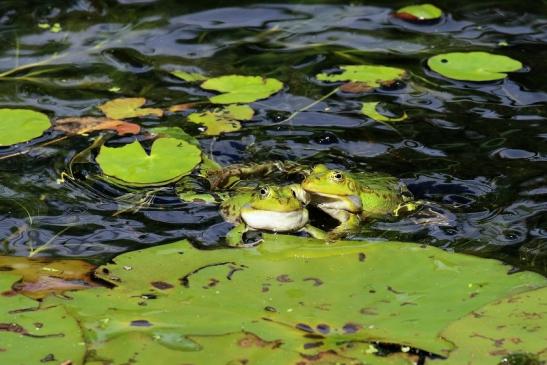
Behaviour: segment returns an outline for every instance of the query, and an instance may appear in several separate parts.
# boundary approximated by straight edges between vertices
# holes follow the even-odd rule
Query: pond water
[[[213,138],[201,136],[199,126],[186,121],[187,112],[133,119],[143,127],[178,126],[199,139],[203,151],[222,165],[289,159],[309,166],[320,163],[350,171],[379,171],[401,178],[417,198],[432,201],[444,222],[418,222],[411,218],[368,221],[355,239],[413,241],[505,261],[516,268],[547,273],[547,152],[546,103],[547,12],[545,1],[444,1],[441,5],[446,14],[440,22],[417,24],[392,17],[392,11],[408,3],[401,1],[338,2],[334,1],[261,2],[81,0],[77,1],[3,1],[0,5],[0,107],[35,109],[53,118],[102,115],[96,106],[118,97],[146,97],[149,106],[165,108],[175,104],[203,101],[212,94],[172,76],[169,72],[179,70],[217,76],[233,74],[270,76],[284,82],[283,91],[252,104],[256,116],[240,130]],[[117,198],[127,192],[93,177],[100,172],[92,159],[78,169],[75,180],[61,178],[73,156],[90,146],[92,134],[55,141],[64,134],[51,130],[32,142],[27,154],[0,159],[0,233],[2,254],[25,256],[45,244],[39,255],[61,257],[85,257],[99,264],[122,252],[189,238],[199,246],[214,246],[225,225],[214,205],[181,203],[172,186],[156,195],[151,204],[136,212],[118,212]],[[503,80],[480,83],[450,80],[428,69],[425,60],[436,54],[457,51],[485,51],[508,56],[523,62],[524,68]],[[315,74],[347,64],[375,64],[404,68],[410,76],[402,82],[370,92],[355,94],[340,92],[318,101],[336,87],[316,80]],[[378,123],[360,113],[362,102],[379,101],[395,114],[407,112],[408,120],[395,124]],[[0,158],[25,150],[28,146],[0,147]],[[110,135],[109,145],[121,145],[135,138]],[[287,122],[285,118],[319,100]]]

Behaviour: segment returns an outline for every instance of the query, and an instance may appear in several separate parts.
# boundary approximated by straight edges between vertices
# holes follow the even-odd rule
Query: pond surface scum
[[[547,269],[547,3],[543,1],[442,1],[422,8],[410,1],[250,1],[100,0],[36,1],[0,1],[0,364],[151,364],[160,361],[166,364],[404,364],[538,365],[546,363]],[[314,230],[331,232],[327,242],[298,231],[307,221],[284,233],[247,232],[252,240],[262,237],[262,244],[232,248],[225,237],[235,225],[223,219],[218,203],[241,191],[224,187],[240,174],[236,188],[299,184],[318,163],[345,174],[376,173],[391,175],[418,206],[416,211],[363,218],[346,214],[360,222],[336,237],[331,234],[342,220],[319,203],[296,194],[285,201],[306,211]],[[260,172],[249,177],[241,173],[248,168]]]

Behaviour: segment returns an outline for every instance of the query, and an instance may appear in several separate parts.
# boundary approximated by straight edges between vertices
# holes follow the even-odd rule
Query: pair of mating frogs
[[[323,165],[318,165],[311,169],[302,169],[298,171],[306,177],[301,183],[279,186],[271,185],[249,190],[238,190],[224,198],[220,206],[220,213],[225,220],[236,225],[226,236],[228,244],[236,246],[241,245],[243,233],[249,230],[263,230],[277,232],[291,232],[304,231],[316,238],[332,241],[358,230],[361,220],[368,218],[375,218],[390,215],[397,216],[403,210],[415,210],[417,206],[406,186],[394,177],[372,173],[353,173],[330,169]],[[338,221],[339,225],[328,233],[309,224],[308,204],[316,207]],[[261,173],[271,173],[269,166],[266,170],[257,169],[225,168],[220,174],[223,181],[235,176],[239,178],[256,172]],[[223,185],[213,182],[212,185]]]

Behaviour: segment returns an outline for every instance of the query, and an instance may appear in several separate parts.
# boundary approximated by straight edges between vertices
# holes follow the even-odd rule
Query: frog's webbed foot
[[[424,203],[424,201],[418,200],[416,201],[410,201],[404,202],[400,204],[393,210],[392,215],[396,217],[399,217],[408,213],[417,211],[423,207]]]
[[[229,231],[226,235],[226,242],[229,247],[239,248],[248,247],[252,247],[256,246],[261,243],[263,239],[260,232],[248,229],[248,228],[244,223],[240,223]]]
[[[361,220],[359,216],[355,214],[350,214],[348,213],[345,220],[342,223],[327,234],[327,242],[332,242],[343,238],[349,234],[358,232],[360,226]]]

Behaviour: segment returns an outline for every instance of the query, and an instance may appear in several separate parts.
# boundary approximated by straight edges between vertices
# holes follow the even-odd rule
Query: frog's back
[[[412,196],[405,184],[393,176],[376,173],[361,172],[353,174],[354,178],[359,182],[360,190],[360,196],[362,203],[362,213],[363,217],[378,217],[393,213],[395,209],[399,207],[399,205],[412,199]]]

